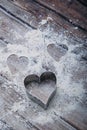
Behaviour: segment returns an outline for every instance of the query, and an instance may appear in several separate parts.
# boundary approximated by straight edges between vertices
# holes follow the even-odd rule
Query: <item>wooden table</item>
[[[78,46],[83,52],[83,48],[87,49],[87,4],[79,0],[73,1],[75,0],[65,0],[67,1],[59,0],[0,0],[0,48],[5,48],[0,51],[0,55],[1,59],[0,64],[0,103],[0,130],[87,130],[87,59],[82,56],[83,60],[79,59],[80,54],[77,54]],[[70,74],[70,85],[67,89],[66,83],[66,78],[62,80],[64,80],[65,84],[65,88],[62,86],[57,86],[58,88],[57,92],[55,96],[47,110],[45,110],[38,105],[34,103],[27,97],[25,89],[23,83],[24,77],[29,73],[26,68],[26,74],[24,71],[24,74],[21,72],[16,75],[12,75],[8,70],[6,66],[6,58],[12,53],[16,53],[15,47],[13,52],[5,47],[7,46],[7,48],[12,45],[20,46],[19,49],[23,45],[27,49],[25,43],[26,37],[24,37],[27,32],[37,31],[38,29],[43,32],[49,26],[52,30],[52,32],[56,34],[62,32],[68,41],[69,57],[73,51],[69,49],[73,47],[77,48],[76,52],[74,51],[73,57],[78,58],[74,60],[76,61],[78,66],[80,65],[79,69],[75,68],[69,68],[73,66],[73,65],[67,67],[66,63],[64,68],[68,69],[62,72],[66,74],[64,75]],[[59,75],[58,70],[55,70],[55,72],[57,75],[57,81]],[[70,91],[66,90],[71,86]],[[53,72],[54,71],[54,67],[51,67]],[[58,41],[54,40],[54,44]],[[67,55],[66,58],[64,62],[67,60]],[[73,91],[72,95],[69,94]],[[70,69],[72,70],[72,75],[70,70]],[[5,67],[7,70],[3,69]],[[79,84],[81,80],[81,85]],[[42,22],[46,22],[42,24]],[[20,52],[17,53],[20,54]],[[87,52],[86,55],[87,57]],[[81,93],[81,98],[80,96]],[[59,104],[58,102],[59,99]]]

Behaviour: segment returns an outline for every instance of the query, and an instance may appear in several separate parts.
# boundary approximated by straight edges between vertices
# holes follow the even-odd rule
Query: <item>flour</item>
[[[57,92],[53,102],[50,105],[47,111],[42,110],[38,105],[32,109],[31,108],[27,108],[27,109],[31,109],[34,113],[35,110],[37,113],[38,118],[33,115],[32,119],[34,119],[38,122],[41,123],[50,122],[52,117],[53,117],[53,113],[55,110],[58,114],[62,114],[65,111],[70,111],[76,108],[77,102],[75,99],[76,97],[78,100],[82,100],[83,95],[85,92],[83,88],[83,84],[82,81],[79,81],[78,83],[74,81],[72,81],[72,75],[71,71],[77,67],[77,69],[82,66],[79,65],[79,61],[76,60],[76,56],[70,52],[76,46],[68,44],[69,40],[64,34],[60,33],[61,34],[56,33],[52,33],[54,32],[48,27],[43,31],[39,30],[41,29],[34,30],[30,30],[24,33],[24,31],[22,34],[22,30],[20,33],[15,31],[11,33],[15,34],[14,35],[14,40],[17,40],[18,44],[10,44],[12,43],[7,44],[7,46],[0,47],[0,69],[1,67],[0,73],[3,73],[9,76],[7,77],[10,78],[10,83],[8,80],[8,86],[12,87],[11,86],[11,84],[16,84],[12,86],[16,91],[20,92],[24,97],[26,101],[26,102],[23,101],[19,102],[15,102],[11,108],[11,110],[12,112],[21,111],[25,112],[26,111],[26,107],[24,107],[28,104],[29,100],[26,99],[26,94],[23,82],[25,77],[29,74],[35,74],[42,75],[40,74],[47,70],[46,69],[43,65],[49,68],[47,69],[52,71],[56,74],[57,80]],[[15,54],[19,56],[26,56],[29,60],[28,67],[24,69],[24,70],[20,72],[19,71],[15,74],[13,76],[7,65],[7,59],[9,55],[14,54]],[[66,55],[62,57],[60,61],[58,62],[57,62],[51,57],[47,51],[47,45],[51,44],[53,43],[58,45],[60,44],[64,44],[68,46],[68,51]],[[47,18],[49,19],[43,20],[40,24],[42,25],[46,23],[51,18]],[[32,100],[31,102],[31,107],[32,105]],[[22,41],[22,43],[19,42]]]
[[[14,103],[11,110],[13,112],[20,111],[24,111],[25,109],[25,101],[23,100],[24,101],[16,102]]]
[[[48,16],[47,18],[42,20],[39,24],[41,25],[39,26],[46,24],[47,24],[48,21],[53,21],[53,19],[52,18]]]

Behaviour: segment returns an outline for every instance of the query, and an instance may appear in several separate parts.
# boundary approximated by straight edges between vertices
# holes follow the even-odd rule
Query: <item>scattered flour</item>
[[[40,23],[40,26],[45,24],[49,21],[53,21],[53,19],[52,18],[48,16],[45,20],[44,18]]]
[[[25,109],[25,101],[23,100],[24,101],[16,102],[14,103],[11,110],[13,112],[20,111],[24,111]]]
[[[42,72],[46,71],[46,68],[43,68],[43,64],[49,68],[49,70],[53,71],[56,75],[57,77],[57,84],[58,90],[53,102],[51,104],[47,111],[42,110],[38,105],[35,108],[37,112],[37,116],[39,117],[34,117],[34,114],[32,118],[39,122],[43,123],[51,121],[51,117],[53,116],[53,112],[55,111],[59,114],[63,112],[63,111],[75,109],[77,103],[78,102],[73,99],[76,98],[76,97],[82,99],[84,93],[85,93],[82,82],[76,83],[77,82],[71,80],[72,75],[71,72],[72,68],[74,68],[78,65],[78,69],[80,67],[78,64],[78,61],[76,60],[76,56],[71,53],[72,48],[74,48],[74,45],[70,45],[68,44],[69,40],[64,34],[60,34],[54,33],[48,28],[47,29],[42,32],[42,31],[38,29],[36,30],[31,30],[25,33],[26,34],[22,36],[22,32],[18,33],[19,32],[13,32],[16,40],[20,41],[18,42],[22,41],[22,44],[10,44],[10,42],[7,46],[0,48],[0,69],[1,67],[0,73],[2,72],[8,74],[8,76],[10,79],[11,80],[10,83],[17,85],[14,89],[19,92],[25,96],[25,90],[23,82],[25,77],[29,74],[33,74],[34,73],[40,75],[41,75]],[[11,73],[7,65],[7,57],[12,54],[16,54],[19,56],[24,56],[28,57],[29,61],[28,67],[24,70],[13,75]],[[48,54],[47,49],[47,45],[52,44],[50,43],[58,44],[62,44],[60,43],[67,45],[69,49],[66,55],[64,57],[63,56],[59,62],[57,62]],[[12,113],[13,112],[20,111],[26,111],[25,107],[27,102],[29,101],[25,98],[27,100],[26,102],[22,101],[18,102],[15,102],[11,108]],[[43,20],[40,24],[42,25],[46,23],[51,18],[47,18],[49,19]],[[55,73],[54,71],[52,67],[50,67],[51,65],[55,68]],[[34,108],[31,110],[34,111]],[[27,109],[31,109],[30,107]],[[53,108],[52,106],[53,104]]]

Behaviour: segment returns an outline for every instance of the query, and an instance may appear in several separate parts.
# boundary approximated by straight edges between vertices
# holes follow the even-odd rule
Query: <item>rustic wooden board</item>
[[[73,127],[69,124],[64,121],[58,117],[56,118],[58,119],[54,118],[53,121],[54,122],[49,122],[44,124],[44,125],[39,124],[35,124],[35,127],[36,125],[39,130],[75,130],[77,129]]]
[[[9,2],[6,0],[2,1],[4,0],[1,0],[0,3],[1,8],[6,11],[7,11],[8,14],[14,17],[14,19],[18,20],[19,22],[30,28],[34,28],[33,29],[37,28],[38,23],[37,23],[35,18],[31,13],[27,12],[24,10],[23,10],[20,8],[14,5],[10,2]]]
[[[9,11],[14,13],[11,14],[15,14],[14,15],[30,24],[31,25],[36,28],[36,26],[38,27],[40,26],[36,23],[38,23],[42,21],[40,20],[47,19],[47,17],[50,17],[54,20],[49,19],[48,22],[51,26],[55,25],[54,28],[54,29],[58,31],[63,29],[64,30],[65,30],[67,34],[67,30],[69,35],[71,33],[74,37],[77,36],[80,38],[82,38],[86,37],[86,33],[87,33],[84,29],[78,28],[78,26],[74,25],[70,22],[66,20],[66,19],[62,17],[58,14],[57,14],[50,9],[48,9],[45,7],[39,4],[34,1],[30,0],[32,1],[26,1],[28,0],[22,1],[18,0],[16,1],[8,0],[8,1],[6,0],[3,2],[2,0],[1,5],[8,10]],[[20,13],[20,12],[19,10],[19,14],[15,13],[11,7],[10,10],[8,4],[9,2],[9,1],[22,8],[24,10],[32,14],[30,15],[33,15],[34,19],[32,23],[31,20],[27,19],[26,20],[26,16],[24,19],[21,17],[23,17]],[[35,24],[34,22],[35,20]]]
[[[10,128],[14,130],[16,129],[17,130],[25,129],[23,130],[75,130],[77,129],[72,126],[70,125],[72,124],[68,123],[60,118],[58,115],[56,118],[56,116],[53,118],[51,122],[48,122],[44,124],[35,123],[34,124],[33,119],[30,123],[29,118],[31,121],[30,112],[27,108],[26,111],[22,113],[23,112],[18,112],[13,110],[13,111],[11,110],[10,112],[10,109],[15,102],[18,101],[16,102],[23,100],[23,97],[17,92],[12,88],[4,89],[2,86],[0,89],[0,95],[2,99],[3,97],[4,105],[6,106],[6,110],[2,110],[0,106],[0,110],[1,112],[0,115],[0,120],[4,121],[6,126],[9,126],[9,130]]]
[[[69,34],[71,31],[75,35],[79,37],[80,35],[80,37],[84,36],[84,31],[82,31],[82,29],[77,30],[73,30],[73,25],[62,18],[57,14],[52,10],[54,9],[48,9],[42,5],[45,5],[42,3],[39,4],[33,1],[24,0],[26,1],[20,0],[22,1],[18,0],[14,1],[14,4],[8,1],[12,1],[10,0],[1,0],[0,3],[0,44],[4,44],[2,45],[5,46],[10,43],[15,44],[23,44],[24,42],[22,38],[28,30],[29,31],[30,31],[39,27],[39,22],[44,19],[47,19],[48,15],[50,17],[52,17],[53,21],[48,21],[48,24],[53,25],[55,25],[56,31],[58,31],[62,28],[69,31]],[[0,121],[2,121],[7,128],[7,130],[10,129],[10,130],[14,129],[19,130],[64,130],[87,130],[87,112],[86,108],[80,107],[82,108],[77,107],[75,111],[71,111],[68,114],[64,115],[60,118],[57,114],[57,116],[52,115],[55,117],[49,122],[43,123],[43,119],[41,123],[37,123],[33,121],[36,121],[33,119],[37,113],[41,112],[45,113],[44,112],[38,105],[36,111],[36,104],[31,103],[34,105],[29,104],[27,104],[32,106],[27,106],[23,112],[20,109],[21,109],[19,105],[19,109],[16,110],[12,109],[12,107],[14,107],[15,102],[18,102],[19,103],[24,100],[24,96],[19,92],[14,89],[14,87],[12,87],[12,84],[8,84],[6,87],[6,88],[0,84],[0,98],[3,102],[4,105],[0,104]],[[15,30],[18,31],[19,36],[20,38],[18,38],[18,37],[14,39],[15,36],[18,36],[17,34],[15,35]],[[9,76],[6,77],[9,77],[5,80],[7,80],[10,82]],[[69,97],[65,95],[66,100]],[[26,102],[30,102],[26,99],[25,100]],[[82,27],[84,26],[81,23]],[[78,24],[79,26],[79,23],[75,23]],[[42,15],[41,16],[41,17],[38,16]],[[6,78],[5,75],[4,78]],[[24,17],[22,16],[25,15]]]
[[[5,117],[6,124],[8,124],[11,128],[12,126],[13,130],[37,130],[30,122],[25,119],[23,119],[19,116],[13,113],[14,114],[10,114]]]
[[[85,107],[77,106],[79,107],[75,108],[77,109],[63,116],[62,119],[70,124],[74,127],[78,129],[76,130],[87,130],[87,108]]]
[[[1,69],[0,71],[0,77],[1,75],[0,80],[0,120],[2,124],[2,127],[0,126],[3,130],[4,128],[4,127],[8,130],[23,130],[21,129],[28,130],[37,130],[32,126],[31,128],[31,126],[27,124],[25,120],[22,121],[20,117],[19,118],[15,117],[15,113],[12,111],[11,110],[12,106],[16,103],[14,102],[19,102],[23,100],[24,98],[21,94],[14,89],[15,84],[12,84],[11,80],[9,76],[6,77],[6,74],[2,74]],[[18,44],[16,45],[23,43],[22,42],[21,40],[21,43],[20,43],[20,39],[18,43],[16,40],[18,39],[15,39],[15,30],[21,33],[22,32],[26,33],[26,32],[31,30],[31,28],[29,27],[25,27],[27,26],[23,24],[18,20],[8,14],[1,9],[0,12],[0,44],[3,49],[2,50],[9,44]],[[1,66],[1,61],[0,64]],[[1,81],[2,78],[2,83]]]
[[[1,85],[0,88],[0,99],[3,101],[1,105],[0,103],[0,120],[3,124],[2,130],[3,128],[4,130],[4,126],[6,129],[12,130],[16,130],[14,129],[19,130],[23,129],[26,130],[36,130],[36,128],[32,125],[29,123],[28,122],[26,119],[22,119],[18,114],[17,115],[13,109],[13,111],[11,110],[12,106],[16,103],[14,102],[21,102],[23,100],[23,96],[19,93],[16,91],[15,90],[15,89],[11,87],[11,88],[7,86],[7,88],[4,87],[4,85]]]
[[[10,43],[13,44],[17,43],[17,41],[15,39],[16,34],[15,36],[16,31],[18,31],[18,33],[21,32],[19,37],[23,35],[22,34],[24,35],[28,30],[32,30],[31,29],[29,26],[28,28],[22,23],[13,17],[12,17],[1,9],[0,10],[0,19],[1,17],[0,24],[0,39],[4,41],[5,41],[6,44]]]
[[[38,2],[44,6],[45,6],[53,10],[61,15],[66,18],[66,20],[70,21],[71,23],[76,25],[87,31],[87,15],[86,11],[87,13],[87,8],[81,4],[76,0],[72,0],[70,1],[66,0],[66,2],[59,0],[35,0]]]

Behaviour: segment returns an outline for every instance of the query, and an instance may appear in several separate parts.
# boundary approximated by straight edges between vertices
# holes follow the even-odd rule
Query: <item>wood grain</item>
[[[62,17],[66,17],[64,18],[69,21],[73,24],[78,26],[83,29],[86,29],[87,31],[87,15],[86,11],[87,13],[87,8],[85,7],[76,0],[69,0],[71,1],[66,0],[66,2],[59,0],[34,0],[43,5],[44,5],[44,6],[49,8],[57,13],[59,13]]]
[[[84,24],[85,28],[84,29],[81,25],[80,27],[79,24],[74,24],[73,22],[69,22],[73,20],[69,20],[68,15],[65,19],[65,17],[62,17],[62,15],[58,13],[57,12],[52,10],[51,8],[47,8],[47,6],[44,6],[44,3],[43,5],[41,0],[40,2],[29,0],[31,1],[25,0],[26,1],[22,0],[21,1],[19,0],[14,1],[12,0],[7,0],[10,2],[15,3],[13,4],[19,7],[27,12],[31,13],[35,18],[36,22],[37,23],[39,23],[40,22],[44,19],[47,19],[47,17],[50,17],[54,20],[50,20],[48,21],[51,25],[51,26],[55,25],[56,30],[59,31],[61,28],[61,30],[64,29],[66,31],[68,31],[68,34],[73,34],[71,35],[76,36],[80,38],[83,38],[87,36],[86,25],[85,23],[86,21],[84,16]],[[74,22],[76,22],[76,19],[74,19]],[[37,25],[37,29],[38,28],[38,24]],[[65,8],[64,12],[66,10]],[[27,22],[26,18],[25,19]],[[59,10],[59,7],[58,8]],[[9,11],[9,8],[8,9]]]
[[[63,120],[70,124],[74,127],[78,129],[76,130],[87,130],[87,108],[85,107],[78,106],[74,111],[70,112],[69,113],[64,115],[62,118]]]

